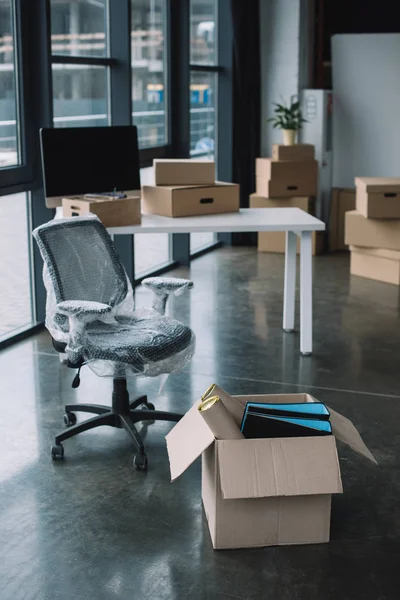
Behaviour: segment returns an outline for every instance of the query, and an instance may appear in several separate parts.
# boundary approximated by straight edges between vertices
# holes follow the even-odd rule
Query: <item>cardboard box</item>
[[[272,159],[282,161],[298,161],[313,160],[315,156],[315,149],[313,145],[309,144],[297,144],[289,146],[277,144],[272,144]]]
[[[372,218],[400,219],[400,178],[355,178],[356,188],[356,210],[365,217]]]
[[[306,196],[302,197],[280,198],[269,198],[261,196],[256,193],[252,193],[249,198],[249,202],[250,208],[298,208],[310,214],[314,214],[315,208],[315,198]]]
[[[239,185],[228,183],[217,182],[211,186],[144,186],[142,189],[142,204],[143,212],[148,213],[171,217],[176,217],[222,213],[231,212],[236,212],[240,209]]]
[[[256,158],[256,194],[267,198],[274,197],[316,196],[318,191],[318,164],[316,160],[304,161],[274,161],[268,158]]]
[[[300,209],[313,215],[315,207],[315,198],[311,197],[275,198],[265,198],[252,193],[250,196],[250,208],[266,208],[295,207]],[[285,253],[286,241],[286,232],[258,232],[258,251],[262,252]],[[323,251],[324,241],[324,232],[312,232],[312,247],[313,255],[319,254]],[[297,252],[299,255],[300,249],[300,237],[297,240]]]
[[[392,250],[400,250],[400,220],[370,219],[366,218],[357,211],[348,211],[345,216],[345,243],[349,245],[360,246],[374,248],[380,248]]]
[[[329,251],[346,250],[349,248],[345,243],[345,214],[347,211],[354,210],[356,201],[355,194],[355,189],[349,188],[333,188],[332,190],[329,226]]]
[[[62,199],[63,217],[80,216],[90,213],[97,215],[105,227],[114,227],[141,224],[141,201],[140,197],[133,197],[129,196],[123,199],[111,199],[107,197],[92,198],[88,199],[83,196],[76,196],[72,197],[67,197]]]
[[[353,424],[340,414],[330,409],[333,435],[320,437],[226,440],[216,440],[198,410],[199,400],[174,427],[166,437],[172,481],[181,475],[202,454],[202,499],[214,549],[226,549],[270,546],[275,545],[320,543],[329,541],[330,527],[331,494],[343,492],[335,436],[354,450],[376,462]],[[244,396],[231,397],[226,393],[221,399],[239,427],[246,402],[314,402],[314,398],[305,394]]]
[[[365,247],[351,246],[350,274],[400,286],[400,251],[366,248]]]
[[[258,252],[281,253],[285,253],[286,249],[286,232],[258,232],[258,243],[257,248]],[[320,231],[312,231],[312,255],[314,256],[320,254],[324,251],[324,232]],[[300,237],[297,237],[296,251],[299,255],[301,246]]]
[[[189,159],[154,159],[153,163],[155,180],[155,185],[212,185],[215,181],[215,161],[204,161]]]

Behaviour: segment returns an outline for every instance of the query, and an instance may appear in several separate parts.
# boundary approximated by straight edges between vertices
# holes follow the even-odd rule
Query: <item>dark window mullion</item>
[[[85,65],[98,66],[102,66],[109,67],[117,64],[118,60],[114,57],[95,57],[85,56],[61,55],[57,54],[51,56],[51,62],[54,64],[75,64],[85,66]]]
[[[196,72],[212,72],[219,73],[223,71],[222,67],[218,65],[195,64],[191,64],[189,65],[190,71]]]
[[[109,72],[109,112],[111,116],[111,125],[131,125],[132,121],[131,80],[132,76],[131,69],[131,48],[130,35],[131,11],[130,0],[122,0],[118,2],[108,1],[108,25],[109,53],[112,58]],[[135,280],[134,235],[116,235],[114,241],[129,278],[133,284]]]

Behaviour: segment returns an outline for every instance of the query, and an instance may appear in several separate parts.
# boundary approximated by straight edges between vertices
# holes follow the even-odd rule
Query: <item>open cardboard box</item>
[[[331,495],[343,491],[335,438],[344,442],[354,450],[376,463],[375,459],[364,443],[354,424],[330,408],[330,420],[334,435],[318,437],[226,440],[216,440],[198,409],[200,399],[172,429],[166,438],[172,481],[179,477],[202,454],[202,500],[209,527],[212,542],[214,549],[228,549],[277,545],[323,543],[329,541],[330,525]],[[313,402],[317,400],[307,394],[241,396],[233,397],[219,391],[218,395],[236,422],[240,426],[246,402],[268,402],[272,403]]]

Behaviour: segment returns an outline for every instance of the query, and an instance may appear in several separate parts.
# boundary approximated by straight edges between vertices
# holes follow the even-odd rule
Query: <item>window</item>
[[[209,159],[214,159],[215,155],[216,127],[215,121],[216,113],[216,73],[191,71],[190,98],[190,153],[193,158],[198,157],[205,157]]]
[[[16,72],[15,45],[14,8],[14,4],[12,0],[3,0],[0,4],[0,168],[2,168],[15,165],[19,163],[19,139],[17,109]]]
[[[54,125],[58,127],[78,127],[107,125],[109,120],[108,113],[108,76],[106,67],[87,65],[63,64],[56,63],[52,65],[53,79],[53,91]]]
[[[107,21],[106,16],[107,0],[51,0],[51,49],[53,55],[92,56],[104,57],[108,54],[106,25]]]
[[[30,233],[28,215],[28,195],[23,193],[0,197],[0,280],[1,300],[0,323],[0,340],[8,334],[21,327],[31,325],[33,320],[31,298],[30,265]]]
[[[217,22],[216,16],[217,10],[217,0],[190,0],[190,64],[213,65],[217,63],[217,46],[216,42]]]
[[[217,96],[217,78],[218,74],[216,70],[217,56],[217,45],[216,41],[217,25],[217,0],[190,0],[190,61],[191,65],[190,84],[190,153],[193,158],[206,158],[212,160],[217,160],[216,146],[217,136],[216,118]],[[190,236],[190,251],[193,253],[208,246],[216,241],[216,233],[195,233]]]
[[[141,148],[160,146],[166,144],[168,136],[166,124],[165,56],[166,0],[132,0],[131,44],[132,78],[132,110],[133,122],[138,128],[139,144]]]
[[[51,0],[51,42],[52,54],[54,127],[66,127],[103,126],[109,124],[108,78],[110,69],[104,63],[109,54],[107,9],[108,5],[107,0]],[[90,57],[90,63],[84,63]]]

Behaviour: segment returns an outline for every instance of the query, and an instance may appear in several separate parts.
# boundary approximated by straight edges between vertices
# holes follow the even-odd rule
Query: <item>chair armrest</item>
[[[57,310],[61,313],[70,317],[84,317],[104,315],[112,311],[112,306],[110,306],[101,302],[92,302],[88,300],[64,300],[64,302],[59,302],[57,305]]]
[[[100,316],[110,313],[113,309],[109,305],[97,302],[78,300],[62,301],[57,304],[57,311],[69,317],[69,339],[65,351],[69,360],[73,363],[77,363],[84,355],[84,351],[86,338],[86,325],[92,321],[96,320]]]
[[[71,300],[69,301],[64,301],[57,304],[57,311],[70,317],[77,317],[77,318],[103,315],[112,311],[112,307],[106,304],[90,301]]]
[[[172,294],[179,295],[185,292],[186,290],[194,287],[193,281],[180,278],[164,277],[151,277],[143,280],[142,284],[153,291],[155,295],[152,308],[161,314],[165,314],[165,308],[168,297]]]

